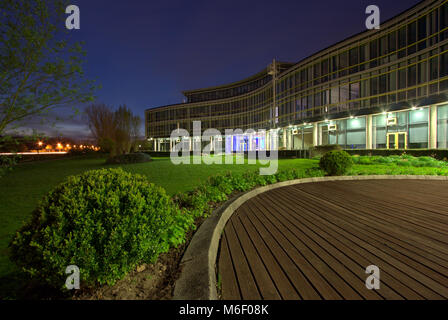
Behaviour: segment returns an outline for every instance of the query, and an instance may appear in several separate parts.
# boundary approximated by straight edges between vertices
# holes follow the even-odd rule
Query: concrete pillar
[[[319,140],[318,127],[318,123],[314,123],[313,126],[313,146],[318,146],[319,144]]]
[[[372,122],[373,118],[372,115],[368,115],[366,118],[366,149],[368,150],[372,150],[373,148],[373,142],[372,144],[373,134]]]
[[[288,149],[288,145],[287,141],[288,143],[287,139],[288,139],[286,135],[286,132],[287,128],[283,128],[283,140],[282,147],[286,149]]]
[[[157,139],[155,139],[153,140],[154,148],[155,153],[157,150]]]
[[[266,150],[270,150],[270,131],[266,131],[265,138],[265,146]]]
[[[429,137],[430,137],[429,146],[430,149],[437,149],[437,127],[438,123],[437,114],[437,106],[431,106],[430,109],[430,114],[429,127],[430,132]]]
[[[293,150],[293,143],[292,138],[293,138],[292,134],[292,130],[288,130],[287,138],[288,136],[287,143],[287,149],[289,150]]]
[[[192,142],[192,138],[190,136],[189,141],[189,147],[191,153],[193,150]]]

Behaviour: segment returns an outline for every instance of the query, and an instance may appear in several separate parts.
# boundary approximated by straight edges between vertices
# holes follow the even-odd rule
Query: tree
[[[126,105],[121,105],[115,113],[116,126],[116,136],[115,140],[117,149],[117,154],[125,154],[131,152],[131,150],[135,150],[135,144],[138,138],[140,128],[141,120],[139,116],[134,116],[132,112]]]
[[[93,136],[97,142],[98,146],[104,151],[110,153],[115,153],[115,135],[116,131],[115,114],[111,109],[111,108],[104,104],[95,104],[91,105],[85,109],[85,113],[87,117],[88,123]]]
[[[98,144],[103,150],[111,154],[111,156],[125,154],[137,149],[135,145],[138,139],[141,121],[141,117],[133,115],[132,111],[125,105],[120,106],[116,111],[112,111],[112,109],[104,104],[95,104],[86,108],[85,113],[87,117],[88,123],[92,133]]]
[[[32,117],[43,116],[55,108],[72,103],[92,101],[92,95],[95,88],[92,81],[85,80],[81,66],[83,62],[82,58],[85,54],[80,43],[69,44],[64,22],[66,0],[0,0],[0,136],[4,134],[5,130],[17,128],[23,121]]]

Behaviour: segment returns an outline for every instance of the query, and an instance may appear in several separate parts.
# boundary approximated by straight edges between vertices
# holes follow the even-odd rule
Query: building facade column
[[[265,136],[265,146],[266,150],[270,150],[270,131],[266,131]]]
[[[313,126],[313,146],[315,147],[319,145],[318,143],[319,143],[318,127],[318,123],[314,123]]]
[[[368,115],[366,118],[366,149],[368,150],[372,150],[373,148],[373,138],[372,133],[373,135],[373,130],[372,125],[373,117],[372,115]]]
[[[437,135],[438,127],[437,129],[438,123],[437,106],[431,106],[430,109],[430,116],[429,127],[430,132],[429,137],[430,137],[429,146],[430,149],[437,149]]]
[[[293,133],[292,129],[289,129],[287,135],[288,139],[287,140],[287,150],[293,150],[293,140],[292,131]]]
[[[286,151],[287,147],[287,128],[283,128],[283,137],[282,141],[283,140],[282,146]]]

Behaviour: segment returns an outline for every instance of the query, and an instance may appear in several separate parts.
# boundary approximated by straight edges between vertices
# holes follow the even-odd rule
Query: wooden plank
[[[282,269],[281,265],[283,261],[284,255],[280,255],[281,262],[277,261],[275,257],[258,232],[247,216],[247,211],[245,211],[245,206],[243,206],[239,217],[254,245],[259,255],[276,285],[283,300],[301,300],[301,298],[297,291],[294,287],[291,280],[288,278],[287,271]],[[291,261],[285,263],[293,264]],[[320,296],[316,295],[316,299]]]
[[[294,261],[300,270],[313,285],[324,299],[331,299],[338,300],[343,298],[327,279],[319,271],[323,265],[323,262],[303,246],[298,247],[288,239],[283,231],[275,227],[262,213],[264,208],[257,206],[257,214],[255,217],[264,225],[269,226],[269,230],[276,240]],[[338,282],[337,275],[332,272],[331,278],[340,284],[340,278]],[[250,202],[257,205],[253,198]]]
[[[446,190],[447,182],[437,181],[408,180],[404,181],[371,180],[367,181],[352,181],[330,182],[292,186],[269,191],[246,202],[232,217],[226,227],[221,242],[221,251],[219,259],[219,268],[222,279],[222,294],[224,299],[322,299],[439,299],[448,298],[448,216]],[[371,291],[365,288],[365,267],[372,264],[381,267],[381,290]]]
[[[227,240],[225,232],[224,233],[221,240],[220,254],[219,261],[219,267],[218,271],[221,278],[221,282],[222,300],[241,300],[241,295],[239,289],[230,254],[228,247]]]
[[[239,242],[238,238],[232,224],[230,222],[225,229],[226,233],[231,256],[235,269],[238,282],[240,288],[241,296],[243,300],[261,300],[261,297],[257,287],[251,271]]]
[[[301,261],[294,253],[286,252],[286,251],[266,227],[258,218],[250,213],[246,215],[262,238],[265,244],[268,245],[270,250],[281,267],[285,271],[301,298],[308,300],[320,300],[321,297],[316,289],[312,285],[306,276],[301,272],[296,263]],[[249,213],[251,210],[251,206],[245,206]],[[327,289],[327,285],[322,285],[323,289]],[[330,296],[334,296],[331,293],[330,291]],[[292,254],[292,257],[289,255]]]
[[[393,206],[390,201],[385,201],[384,198],[372,197],[367,194],[362,194],[358,191],[350,192],[350,197],[347,197],[347,189],[333,188],[326,184],[322,184],[317,190],[316,186],[309,186],[309,188],[298,188],[304,191],[326,199],[342,206],[347,206],[351,204],[352,208],[360,209],[359,201],[363,201],[362,209],[373,209],[376,213],[380,213],[380,217],[386,220],[393,218],[401,218],[406,225],[409,224],[413,230],[422,226],[429,229],[430,232],[437,231],[435,238],[437,239],[441,233],[448,235],[448,230],[446,229],[448,222],[448,215],[442,220],[440,214],[435,214],[427,210],[416,208],[410,208],[409,206],[399,205]],[[388,192],[384,190],[371,190],[371,193],[381,192],[381,195]],[[422,234],[427,234],[426,230],[423,230]],[[380,209],[386,209],[381,212]],[[390,192],[394,192],[392,189]]]
[[[427,245],[416,243],[416,239],[408,234],[407,237],[403,237],[403,234],[397,235],[392,232],[384,232],[383,224],[376,224],[376,227],[369,223],[369,215],[366,220],[356,226],[364,229],[367,228],[373,234],[380,237],[383,242],[387,240],[389,246],[401,252],[406,251],[406,255],[407,255],[427,265],[431,268],[443,274],[448,274],[448,268],[444,267],[448,264],[448,257],[438,251]],[[337,203],[347,209],[351,209],[356,212],[360,213],[364,210],[362,209],[357,210],[356,208]],[[336,203],[338,202],[333,200],[332,203]],[[306,193],[310,193],[308,189]],[[388,208],[392,211],[394,209]]]
[[[326,262],[327,265],[339,275],[356,291],[358,295],[365,299],[378,300],[383,298],[375,291],[367,290],[365,284],[365,267],[355,263],[351,260],[342,252],[335,248],[331,243],[327,242],[317,234],[313,233],[302,221],[297,221],[290,211],[283,206],[278,206],[274,212],[270,211],[271,215],[272,221],[276,219],[289,229],[292,234],[306,243],[309,248],[317,255]],[[276,200],[272,198],[272,194],[264,194],[264,200],[270,200],[273,204]],[[401,298],[396,294],[393,296],[397,299]],[[351,296],[343,295],[347,300]]]
[[[396,273],[399,272],[396,268],[387,264],[364,248],[359,246],[358,241],[353,241],[333,229],[332,224],[317,216],[312,213],[309,213],[307,209],[301,207],[302,211],[300,217],[301,221],[305,221],[319,230],[324,237],[331,241],[349,255],[352,259],[357,261],[366,267],[370,265],[381,265],[381,282],[385,283],[393,289],[398,294],[408,299],[424,299],[421,295],[396,278]],[[286,201],[283,198],[278,198],[282,201]],[[291,204],[292,206],[296,206],[295,204]]]
[[[358,278],[353,279],[351,283],[365,299],[377,299],[381,297],[386,299],[401,300],[404,298],[396,292],[383,281],[381,291],[376,291],[366,290],[365,283],[366,276],[365,271],[365,267],[369,265],[367,260],[353,252],[350,248],[335,243],[333,236],[327,232],[318,228],[308,221],[302,216],[300,216],[300,223],[293,222],[294,216],[292,213],[284,213],[290,220],[293,225],[300,228],[323,248],[333,255],[337,259],[355,274]]]
[[[241,246],[244,253],[248,262],[248,264],[253,274],[256,283],[261,295],[261,298],[267,300],[278,300],[281,298],[263,262],[259,256],[240,220],[238,213],[236,216],[232,217],[231,221],[240,241]]]
[[[442,297],[436,291],[442,294],[443,296],[448,295],[448,289],[442,286],[430,278],[405,264],[395,257],[385,253],[387,246],[382,244],[373,245],[372,240],[365,239],[365,235],[353,226],[353,221],[358,217],[352,214],[346,221],[340,216],[343,209],[339,208],[331,203],[317,198],[309,194],[303,193],[302,197],[308,196],[307,202],[310,209],[316,216],[319,216],[328,221],[343,234],[356,243],[357,242],[365,248],[390,265],[399,268],[397,275],[399,276],[405,273],[408,275],[406,282],[418,289],[417,291],[429,299],[441,299]],[[298,198],[288,198],[294,201],[298,201]]]

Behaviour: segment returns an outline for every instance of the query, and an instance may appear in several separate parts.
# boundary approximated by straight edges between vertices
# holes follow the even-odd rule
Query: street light
[[[43,143],[44,142],[40,141],[38,143],[38,149],[37,150],[39,155],[39,152],[43,145]]]

